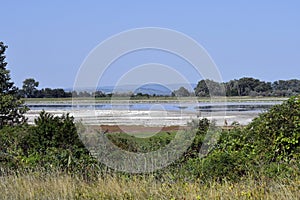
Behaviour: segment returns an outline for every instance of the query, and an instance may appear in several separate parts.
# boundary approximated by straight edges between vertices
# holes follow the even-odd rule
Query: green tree
[[[271,82],[268,82],[260,81],[259,85],[254,88],[256,92],[263,94],[271,93],[272,91]]]
[[[215,81],[207,79],[205,80],[203,80],[199,81],[195,89],[194,88],[196,96],[221,96],[225,95],[225,88],[223,83],[219,83]]]
[[[251,91],[255,91],[255,88],[260,85],[260,81],[257,79],[256,79],[249,77],[243,77],[238,80],[238,95],[241,96],[249,96],[249,95]]]
[[[29,146],[34,153],[37,150],[41,151],[45,151],[46,149],[51,147],[56,148],[71,149],[79,147],[84,149],[84,147],[77,133],[76,126],[75,128],[74,118],[68,114],[60,116],[54,116],[49,113],[47,113],[43,110],[40,114],[38,118],[34,120],[35,126],[26,141],[29,143],[25,146]]]
[[[39,82],[36,81],[32,78],[28,78],[23,81],[23,87],[22,87],[24,94],[26,98],[31,98],[36,96],[37,88],[35,88],[39,86]]]
[[[10,71],[6,69],[7,64],[5,61],[6,55],[5,57],[5,52],[7,48],[7,46],[2,42],[0,42],[0,128],[1,128],[5,125],[13,125],[22,123],[26,121],[26,119],[24,115],[25,113],[28,109],[18,95],[18,88],[14,86],[14,82],[11,81],[10,75]]]
[[[206,84],[205,80],[200,80],[202,81],[199,81],[195,89],[194,88],[196,96],[209,96],[209,90]]]
[[[235,80],[230,80],[229,82],[225,83],[226,91],[226,96],[238,96],[238,80],[234,79]]]
[[[191,95],[189,91],[184,87],[181,87],[177,90],[173,91],[172,95],[174,96],[181,97],[187,97]]]

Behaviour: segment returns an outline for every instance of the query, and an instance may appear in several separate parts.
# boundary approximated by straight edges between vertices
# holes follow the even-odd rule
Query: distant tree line
[[[58,98],[79,97],[90,97],[101,98],[106,97],[111,98],[112,96],[116,97],[120,97],[141,98],[150,98],[150,96],[154,97],[159,96],[170,96],[168,95],[159,95],[155,94],[151,95],[142,93],[140,92],[136,93],[136,94],[132,92],[112,93],[106,93],[100,90],[94,91],[96,92],[84,91],[65,91],[64,89],[60,88],[53,89],[49,88],[37,89],[40,83],[34,80],[36,79],[30,78],[23,80],[23,84],[22,89],[18,89],[18,96],[24,98]]]
[[[228,82],[219,83],[212,80],[207,80],[209,79],[199,81],[195,89],[195,95],[203,97],[212,95],[217,96],[225,95],[228,96],[274,96],[274,97],[278,96],[282,96],[287,97],[296,95],[300,93],[300,80],[295,79],[287,80],[279,80],[272,83],[270,82],[261,81],[257,79],[249,77],[243,77],[243,78],[231,80]]]
[[[72,92],[68,92],[61,88],[53,89],[49,88],[37,89],[38,85],[39,87],[39,82],[36,81],[32,78],[28,78],[23,81],[23,83],[22,90],[21,88],[18,92],[20,97],[25,98],[61,98],[72,97]]]
[[[257,79],[249,77],[243,77],[243,78],[231,80],[227,82],[220,83],[209,79],[204,80],[200,80],[197,85],[194,89],[194,91],[189,91],[183,87],[173,91],[170,95],[163,95],[166,96],[170,96],[183,97],[192,96],[207,97],[211,95],[216,96],[257,96],[288,97],[296,95],[300,93],[300,80],[295,79],[287,80],[280,80],[272,82],[267,82]],[[109,98],[113,96],[115,97],[119,96],[121,97],[126,96],[132,98],[147,98],[161,96],[156,94],[151,95],[147,94],[139,93],[128,92],[124,93],[106,93],[99,90],[94,92],[84,91],[65,91],[64,89],[60,88],[53,89],[49,88],[37,89],[40,83],[31,78],[29,78],[25,80],[24,79],[22,88],[18,92],[19,96],[23,98],[56,98],[79,97],[93,97],[100,98],[107,97]]]

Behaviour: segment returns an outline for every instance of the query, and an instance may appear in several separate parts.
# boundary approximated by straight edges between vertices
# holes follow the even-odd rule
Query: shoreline
[[[63,110],[44,110],[56,116],[60,116],[68,113],[75,118],[75,122],[81,121],[83,123],[89,125],[127,125],[131,126],[133,125],[150,127],[173,126],[186,126],[188,122],[198,118],[206,118],[215,121],[217,126],[223,126],[226,120],[229,125],[234,122],[238,122],[242,125],[246,125],[250,123],[253,118],[257,117],[260,114],[256,112],[239,111],[219,112],[201,112],[201,116],[197,116],[196,112],[165,111],[145,110],[144,111],[140,110],[73,110],[69,111]],[[28,118],[28,123],[33,124],[35,118],[37,118],[42,110],[29,110],[25,116]]]
[[[114,100],[112,101],[87,98],[83,99],[75,99],[74,103],[71,98],[69,99],[58,99],[54,101],[51,99],[32,99],[26,102],[28,106],[32,106],[34,109],[29,110],[25,116],[28,117],[28,123],[33,124],[35,119],[43,109],[48,112],[56,116],[60,116],[68,113],[75,118],[75,122],[80,121],[86,124],[93,125],[116,125],[120,126],[125,125],[133,126],[158,127],[181,126],[186,126],[188,122],[198,118],[206,118],[215,121],[217,126],[224,126],[225,122],[230,126],[233,122],[237,122],[242,125],[247,125],[256,117],[261,113],[265,111],[265,109],[238,111],[240,110],[222,110],[224,105],[230,107],[230,105],[234,105],[257,104],[271,105],[280,103],[287,98],[271,97],[266,97],[252,98],[248,97],[238,98],[234,97],[224,98],[216,98],[211,100],[208,98],[198,98],[198,103],[203,106],[201,111],[195,109],[195,105],[188,102],[188,98],[182,98],[186,101],[171,100],[161,99],[164,97],[160,97],[155,99],[141,100],[134,100],[126,101],[123,99]],[[162,108],[155,110],[155,106],[151,107],[156,104],[178,104],[177,108],[173,110],[165,110]],[[140,105],[142,104],[151,104],[150,107],[134,107],[130,110],[126,107],[126,109],[120,109],[119,105],[125,106],[132,105]],[[207,110],[212,105],[222,105],[215,108],[217,110]],[[117,107],[102,107],[101,104],[113,105]],[[94,105],[101,106],[95,109]],[[200,100],[207,100],[205,101],[199,101]],[[221,100],[226,100],[225,102]]]

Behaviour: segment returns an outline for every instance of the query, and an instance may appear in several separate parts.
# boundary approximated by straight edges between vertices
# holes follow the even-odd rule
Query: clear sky
[[[204,1],[154,1],[106,1],[62,0],[46,1],[0,0],[1,15],[0,40],[9,46],[6,54],[13,81],[20,87],[24,79],[32,77],[39,81],[41,87],[72,87],[78,70],[81,64],[90,51],[102,41],[111,36],[125,30],[144,27],[159,27],[177,30],[193,38],[206,49],[217,65],[224,81],[249,76],[268,81],[283,79],[300,78],[300,1],[294,0],[281,1],[277,0],[227,1],[216,0]],[[146,57],[142,59],[139,55],[139,64],[146,63],[150,61],[157,62],[167,58],[162,55],[160,60],[150,60]],[[197,83],[199,78],[190,71],[192,82]],[[108,86],[114,83],[109,78],[102,83]],[[110,73],[119,73],[117,68]],[[129,62],[124,59],[123,64],[130,63],[133,59]],[[176,61],[178,66],[182,63]],[[158,52],[150,52],[150,55]]]

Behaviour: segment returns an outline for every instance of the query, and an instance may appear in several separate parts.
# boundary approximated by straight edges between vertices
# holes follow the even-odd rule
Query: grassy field
[[[192,182],[179,181],[173,182],[158,182],[150,175],[142,177],[137,177],[129,179],[125,177],[110,176],[102,177],[96,177],[95,181],[87,182],[81,177],[58,173],[43,174],[38,172],[33,173],[27,173],[23,175],[13,175],[1,177],[0,186],[0,199],[267,199],[299,199],[300,195],[299,191],[300,179],[298,178],[291,180],[287,178],[278,180],[271,180],[263,177],[259,180],[255,180],[250,177],[244,179],[238,182],[226,182],[221,183],[217,182],[203,183],[199,180]]]

